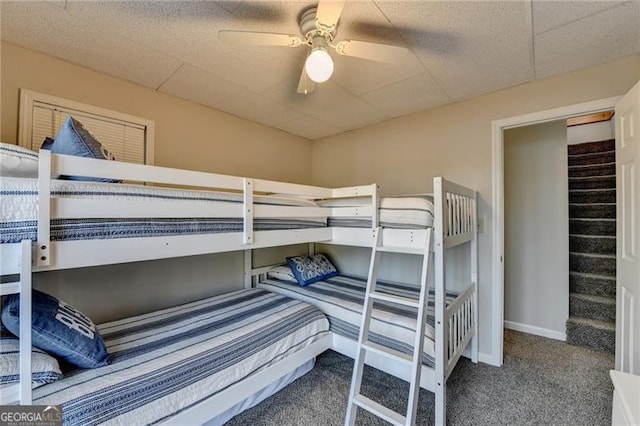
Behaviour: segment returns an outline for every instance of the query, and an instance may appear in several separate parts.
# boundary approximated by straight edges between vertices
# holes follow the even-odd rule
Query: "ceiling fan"
[[[221,41],[231,45],[250,45],[295,47],[302,46],[310,46],[310,52],[305,62],[297,89],[297,93],[306,94],[312,91],[317,83],[321,83],[328,80],[331,76],[334,68],[333,61],[328,52],[329,48],[333,48],[340,55],[348,56],[389,63],[398,63],[408,52],[407,48],[376,43],[353,40],[343,40],[334,43],[338,23],[346,0],[339,1],[329,0],[320,0],[318,6],[305,9],[300,15],[299,23],[302,36],[274,33],[227,30],[219,30],[218,37]]]

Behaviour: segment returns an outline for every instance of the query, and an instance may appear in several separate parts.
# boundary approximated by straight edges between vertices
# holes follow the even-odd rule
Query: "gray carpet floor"
[[[566,343],[528,334],[505,330],[504,364],[501,368],[472,363],[465,358],[461,359],[447,382],[447,407],[448,423],[454,425],[611,425],[612,386],[608,371],[614,367],[614,355],[573,346]],[[226,425],[277,425],[281,426],[324,425],[343,425],[353,365],[353,360],[330,350],[319,355],[312,371],[255,407],[235,417]],[[408,383],[374,369],[366,367],[363,382],[363,394],[397,411],[405,410],[408,391]],[[434,423],[434,394],[421,389],[417,424],[425,425]],[[357,420],[358,425],[385,425],[383,421],[359,409]]]

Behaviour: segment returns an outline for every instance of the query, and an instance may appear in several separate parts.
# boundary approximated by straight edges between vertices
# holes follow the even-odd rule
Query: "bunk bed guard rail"
[[[282,245],[281,240],[255,245],[253,222],[255,218],[310,218],[353,215],[364,215],[373,217],[372,226],[377,226],[377,184],[339,188],[328,188],[202,172],[92,159],[54,154],[47,150],[41,150],[39,156],[38,203],[36,262],[38,269],[56,269],[64,265],[53,267],[50,229],[51,219],[112,218],[243,218],[242,246],[234,247],[226,246],[224,251],[239,250],[272,245]],[[227,206],[187,205],[177,203],[161,210],[150,203],[140,203],[130,200],[108,200],[52,197],[52,180],[61,175],[67,175],[118,179],[137,182],[231,192],[242,193],[242,203]],[[277,194],[289,197],[312,200],[319,199],[355,197],[370,197],[372,203],[365,207],[313,207],[268,205],[253,203],[256,194]],[[330,231],[310,233],[309,242],[331,239]],[[173,257],[155,255],[150,258]]]

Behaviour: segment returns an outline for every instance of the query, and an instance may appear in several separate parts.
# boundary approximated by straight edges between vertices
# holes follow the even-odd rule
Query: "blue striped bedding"
[[[82,218],[84,219],[54,219],[51,223],[51,241],[125,238],[239,232],[243,231],[243,218],[160,218],[126,219]],[[185,203],[189,205],[207,205],[238,204],[242,203],[242,196],[238,194],[165,188],[137,185],[55,180],[52,183],[52,197],[106,200],[132,200],[143,203],[156,203],[158,210],[166,208],[163,203],[167,201]],[[0,196],[2,200],[0,211],[0,244],[17,243],[24,239],[36,240],[37,224],[37,179],[3,177],[0,181]],[[284,219],[255,219],[254,230],[259,231],[326,227],[326,218],[309,218],[305,219],[288,218]],[[253,201],[257,204],[296,206],[318,206],[314,203],[306,200],[268,196],[256,196]]]
[[[378,219],[379,225],[385,228],[404,229],[424,229],[433,226],[434,214],[434,204],[432,195],[413,195],[410,196],[384,197],[380,199],[378,211]],[[332,227],[342,227],[371,228],[371,218],[360,216],[341,216],[328,218],[328,225]],[[348,198],[324,200],[318,201],[319,205],[327,207],[365,207],[370,205],[370,199],[363,197]]]
[[[297,283],[270,278],[263,279],[258,285],[259,288],[275,292],[310,303],[323,311],[328,318],[331,325],[331,331],[354,340],[358,338],[366,286],[366,278],[344,275],[340,275],[301,288]],[[417,309],[399,306],[385,302],[375,302],[370,335],[372,341],[398,350],[412,355]],[[434,343],[434,293],[432,288],[429,294],[427,326],[425,333],[423,364],[433,367],[435,350]],[[419,295],[419,288],[415,285],[378,281],[376,291],[417,299]],[[456,292],[446,291],[446,302],[448,306],[457,296]]]
[[[65,374],[63,379],[34,390],[34,405],[62,405],[64,425],[124,424],[129,425],[158,423],[196,404],[295,352],[304,348],[328,333],[329,325],[325,316],[317,309],[308,304],[260,289],[238,291],[143,315],[103,324],[98,326],[112,357],[111,365],[91,370],[75,370]]]

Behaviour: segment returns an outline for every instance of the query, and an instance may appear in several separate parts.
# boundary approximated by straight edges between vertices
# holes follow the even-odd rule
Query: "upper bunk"
[[[60,155],[42,149],[38,156],[38,178],[3,178],[0,183],[3,196],[0,238],[1,276],[20,272],[20,240],[33,240],[34,271],[63,269],[279,246],[312,242],[320,242],[370,247],[373,242],[373,231],[380,223],[383,227],[382,244],[393,251],[420,252],[431,229],[442,235],[447,247],[473,240],[475,233],[475,191],[435,177],[430,215],[432,220],[408,229],[396,229],[393,225],[384,227],[385,199],[379,199],[377,185],[329,188],[233,176]],[[110,179],[127,183],[109,183],[81,180],[59,180],[60,176]],[[343,218],[355,218],[366,221],[356,227],[344,226]]]

